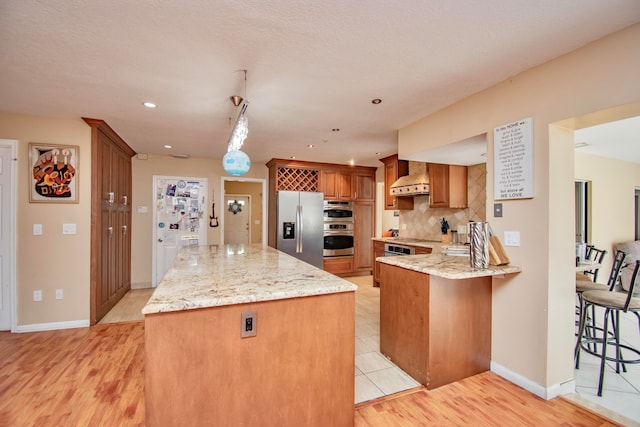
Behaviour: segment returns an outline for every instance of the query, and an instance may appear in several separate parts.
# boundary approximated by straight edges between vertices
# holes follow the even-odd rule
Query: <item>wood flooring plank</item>
[[[113,426],[124,427],[145,425],[144,378],[144,322],[129,322],[94,326],[80,329],[20,334],[0,333],[0,426]],[[562,398],[546,401],[490,372],[486,372],[433,390],[423,389],[367,404],[360,404],[354,411],[354,425],[358,427],[381,426],[579,426],[612,426],[616,424]],[[189,415],[185,413],[185,425],[189,425]]]

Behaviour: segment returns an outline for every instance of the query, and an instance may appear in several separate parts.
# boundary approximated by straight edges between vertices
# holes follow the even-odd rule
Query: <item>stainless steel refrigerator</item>
[[[323,193],[307,192],[279,191],[277,203],[277,249],[319,268],[323,270]]]

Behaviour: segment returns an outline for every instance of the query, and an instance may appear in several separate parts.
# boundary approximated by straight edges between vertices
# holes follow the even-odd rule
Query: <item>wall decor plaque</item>
[[[527,118],[494,128],[494,200],[500,200],[532,198],[534,194],[533,183],[533,143],[532,118]]]
[[[29,173],[30,177],[29,198],[30,203],[78,203],[78,171],[79,147],[74,145],[64,145],[29,143]]]

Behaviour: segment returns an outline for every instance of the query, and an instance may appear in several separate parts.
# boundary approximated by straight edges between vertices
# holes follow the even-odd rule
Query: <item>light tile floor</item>
[[[155,288],[144,288],[142,289],[132,289],[124,295],[122,299],[98,322],[100,324],[142,320],[145,319],[141,312],[142,309],[146,304]]]
[[[372,276],[347,277],[346,279],[359,286],[356,293],[355,326],[355,351],[356,355],[355,360],[356,369],[355,384],[355,403],[360,403],[421,386],[421,385],[380,353],[379,288],[373,287]]]
[[[580,399],[612,411],[640,425],[640,364],[627,364],[627,373],[615,374],[615,364],[608,362],[605,369],[602,398],[597,395],[600,367],[600,359],[585,352],[581,352],[580,361],[580,367],[574,371],[574,377],[576,384],[575,393]],[[636,316],[630,313],[621,313],[621,341],[635,348],[640,349],[640,330]],[[596,319],[602,319],[602,315],[597,312]],[[634,357],[627,354],[627,358]]]

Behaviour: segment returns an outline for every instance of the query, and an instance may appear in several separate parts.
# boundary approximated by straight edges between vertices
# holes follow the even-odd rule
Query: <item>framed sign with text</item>
[[[534,193],[533,183],[534,179],[533,160],[533,141],[532,118],[527,118],[494,128],[494,200],[501,200],[534,198]]]

